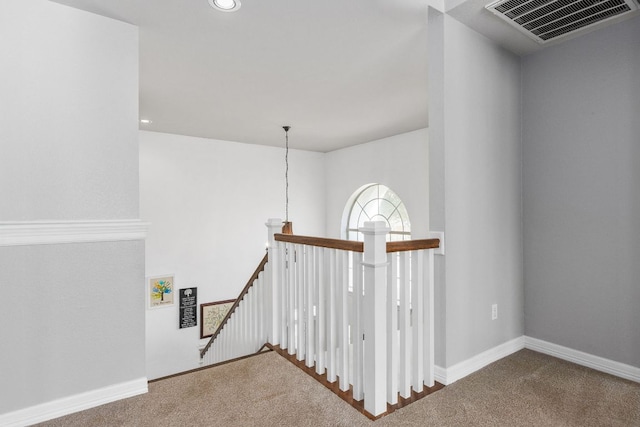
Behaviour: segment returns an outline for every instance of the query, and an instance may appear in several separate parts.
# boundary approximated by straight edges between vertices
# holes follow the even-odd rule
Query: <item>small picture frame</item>
[[[226,300],[208,303],[204,303],[200,305],[201,332],[200,337],[201,339],[211,337],[216,331],[232,307],[236,300],[230,299],[231,300]]]
[[[147,289],[148,308],[153,309],[173,306],[175,301],[174,296],[175,292],[174,283],[174,275],[170,274],[165,275],[151,276],[146,278]]]

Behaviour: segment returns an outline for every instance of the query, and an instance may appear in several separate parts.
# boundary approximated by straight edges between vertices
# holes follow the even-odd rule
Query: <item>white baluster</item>
[[[216,340],[213,345],[214,349],[214,357],[212,361],[213,362],[217,363],[221,358],[220,353],[220,347],[219,342],[220,341]]]
[[[288,345],[288,328],[287,330],[288,322],[288,276],[288,262],[289,243],[281,242],[280,249],[281,249],[280,256],[280,277],[279,281],[280,285],[281,306],[280,308],[281,312],[279,313],[280,317],[280,347],[283,349],[287,349]]]
[[[259,277],[261,286],[257,288],[256,296],[257,294],[256,302],[258,314],[256,318],[256,329],[258,348],[261,348],[268,341],[266,332],[265,332],[267,324],[266,320],[266,315],[265,304],[266,300],[265,297],[267,289],[266,282],[266,274],[260,274]]]
[[[260,299],[262,307],[262,323],[263,335],[266,343],[271,341],[272,331],[272,324],[273,320],[272,316],[273,306],[273,302],[272,298],[273,294],[272,285],[272,274],[271,272],[273,265],[270,258],[268,258],[268,261],[265,266],[263,282],[264,280],[264,286],[262,290],[262,298]],[[267,257],[269,257],[268,249],[267,251]]]
[[[326,292],[325,285],[326,281],[325,266],[325,252],[324,248],[318,248],[317,255],[318,256],[316,265],[317,269],[318,296],[317,303],[317,315],[316,319],[317,329],[316,360],[316,373],[321,375],[325,373],[325,365],[326,333],[325,296]]]
[[[336,369],[336,349],[337,345],[336,330],[336,249],[326,249],[327,261],[326,259],[327,269],[327,279],[326,281],[327,293],[327,378],[328,382],[332,383],[336,381],[337,370]]]
[[[398,379],[399,345],[398,320],[398,260],[399,254],[390,252],[387,256],[389,265],[388,272],[387,286],[388,298],[387,304],[388,310],[388,322],[387,353],[388,351],[387,384],[388,391],[387,400],[389,404],[398,404]]]
[[[424,383],[429,387],[433,387],[435,383],[434,376],[435,353],[434,340],[434,250],[427,250],[425,253],[425,283],[426,287],[424,296],[425,300],[424,306],[425,310],[424,321],[425,319],[425,329],[426,337],[424,341]]]
[[[363,306],[363,276],[362,253],[354,253],[353,272],[353,297],[355,302],[354,319],[353,327],[351,330],[351,337],[354,349],[353,364],[353,398],[358,401],[362,400],[364,396],[363,375],[364,377],[364,336],[362,316]]]
[[[291,355],[295,354],[296,350],[296,338],[297,322],[298,320],[296,314],[297,311],[296,306],[296,261],[297,245],[290,244],[288,254],[288,271],[287,273],[288,277],[287,281],[288,289],[287,291],[288,299],[287,303],[288,307],[288,320],[287,324],[288,328],[288,354]]]
[[[262,282],[264,285],[260,290],[260,297],[259,299],[261,312],[260,321],[259,319],[261,341],[260,345],[267,343],[269,339],[268,336],[269,321],[270,317],[269,314],[270,312],[268,303],[269,301],[268,295],[269,291],[269,278],[266,270],[263,275]]]
[[[422,392],[424,380],[423,368],[424,358],[424,310],[423,306],[424,302],[424,260],[419,251],[412,251],[410,255],[412,259],[412,282],[411,286],[412,294],[412,359],[412,385],[415,392]]]
[[[305,359],[306,345],[305,341],[306,339],[306,307],[305,292],[307,288],[305,271],[306,267],[305,263],[306,259],[305,254],[308,249],[306,246],[300,245],[298,248],[296,263],[297,267],[296,271],[297,283],[296,287],[297,289],[297,310],[296,314],[297,318],[297,360],[301,361]]]
[[[338,251],[338,262],[337,266],[338,278],[337,284],[338,304],[338,341],[339,351],[338,368],[339,386],[340,390],[345,391],[349,390],[349,377],[348,373],[349,361],[349,343],[348,290],[348,276],[349,272],[348,263],[348,252],[344,251]]]
[[[306,342],[306,367],[312,367],[315,362],[314,350],[315,352],[315,329],[314,312],[316,287],[315,282],[315,260],[314,253],[316,248],[309,246],[306,249],[305,254],[306,298],[306,329],[307,333]]]
[[[224,350],[224,355],[223,360],[227,360],[231,358],[233,348],[235,344],[235,336],[236,336],[235,332],[237,328],[237,322],[229,322],[231,326],[227,328],[226,333],[225,340],[222,342]]]
[[[256,286],[259,284],[257,277],[253,282],[251,289],[249,290],[248,313],[248,327],[247,352],[251,352],[255,344],[256,338],[255,329],[255,325],[254,321],[256,317],[256,304],[255,306],[256,298]]]
[[[246,344],[245,344],[248,340],[249,333],[248,332],[248,317],[250,312],[248,300],[248,293],[244,298],[242,302],[242,307],[240,311],[241,317],[241,326],[242,326],[240,334],[238,338],[242,344],[237,347],[240,352],[245,352],[244,348]]]
[[[399,327],[400,331],[399,335],[400,349],[399,374],[399,389],[400,395],[404,398],[410,397],[411,393],[411,384],[410,367],[411,361],[410,338],[410,331],[411,327],[410,320],[410,284],[409,280],[410,274],[410,270],[409,257],[407,252],[400,252],[400,263],[399,267],[400,285],[400,310]]]
[[[229,334],[229,338],[231,339],[231,344],[227,347],[229,347],[228,358],[229,359],[233,358],[235,354],[234,352],[239,342],[238,338],[240,333],[240,317],[238,314],[238,310],[236,310],[233,315],[233,319],[230,323],[232,327]]]
[[[257,296],[258,288],[260,285],[260,275],[258,275],[254,281],[252,286],[251,291],[252,296],[250,302],[250,311],[249,320],[250,330],[250,334],[249,338],[250,348],[253,349],[258,339],[257,332],[257,325],[255,321],[259,314],[258,310],[257,301]],[[254,349],[249,351],[255,351]]]

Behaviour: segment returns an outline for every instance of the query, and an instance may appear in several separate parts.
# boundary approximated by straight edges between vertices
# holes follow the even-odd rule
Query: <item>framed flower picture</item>
[[[157,276],[147,277],[147,288],[148,308],[157,308],[173,306],[174,304],[174,275],[163,275],[161,276]]]

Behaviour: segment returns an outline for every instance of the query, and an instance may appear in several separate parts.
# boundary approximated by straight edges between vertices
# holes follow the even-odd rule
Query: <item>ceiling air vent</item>
[[[638,9],[633,0],[502,0],[486,6],[488,10],[542,44],[571,34],[579,30],[587,28]]]

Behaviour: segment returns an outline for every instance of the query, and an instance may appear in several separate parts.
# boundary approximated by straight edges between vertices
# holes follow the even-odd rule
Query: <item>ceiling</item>
[[[242,0],[241,8],[231,14],[212,9],[207,0],[55,0],[60,3],[134,24],[139,26],[140,48],[140,117],[152,120],[150,125],[140,125],[141,129],[239,142],[284,146],[283,125],[290,125],[290,147],[324,152],[426,127],[427,123],[427,8],[424,0]]]
[[[210,7],[207,0],[52,0],[60,3],[137,25],[140,39],[139,117],[153,122],[139,127],[146,130],[256,144],[284,146],[283,124],[291,126],[289,142],[292,148],[325,152],[423,128],[428,126],[427,87],[427,0],[242,0],[242,7],[234,13],[221,12]],[[537,44],[482,9],[490,0],[446,0],[458,4],[449,14],[521,55],[540,49]]]

